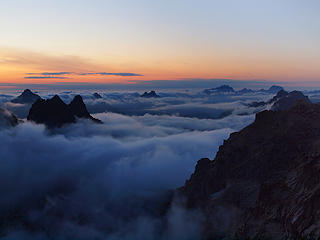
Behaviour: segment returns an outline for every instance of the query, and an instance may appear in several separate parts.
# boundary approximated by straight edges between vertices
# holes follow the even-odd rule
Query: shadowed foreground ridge
[[[42,99],[38,99],[32,106],[29,112],[27,119],[35,122],[45,124],[48,128],[60,127],[66,124],[71,123],[75,123],[77,118],[84,118],[89,119],[97,123],[101,123],[101,121],[92,117],[87,110],[82,98],[80,95],[75,96],[71,103],[68,105],[64,103],[58,95],[56,95],[52,98],[47,100]]]
[[[179,192],[186,197],[186,205],[190,208],[201,208],[206,216],[205,227],[205,234],[208,239],[216,237],[272,239],[299,238],[305,237],[312,238],[320,238],[320,115],[320,105],[310,103],[304,100],[298,100],[290,109],[279,111],[264,111],[257,114],[254,122],[239,132],[233,133],[219,149],[214,161],[205,158],[198,161],[195,171]]]

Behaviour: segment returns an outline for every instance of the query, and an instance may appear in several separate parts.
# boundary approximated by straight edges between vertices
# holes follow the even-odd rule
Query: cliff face
[[[199,160],[195,170],[191,177],[179,191],[186,199],[186,205],[190,208],[201,208],[206,217],[205,234],[208,238],[219,237],[234,237],[243,238],[250,237],[283,239],[287,237],[291,238],[320,236],[320,116],[320,106],[301,101],[288,110],[278,111],[264,111],[257,114],[254,122],[239,132],[231,134],[220,148],[214,160],[204,159]]]

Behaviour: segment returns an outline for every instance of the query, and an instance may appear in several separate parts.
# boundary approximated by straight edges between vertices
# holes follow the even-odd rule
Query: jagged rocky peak
[[[53,98],[45,100],[39,99],[33,104],[29,112],[27,119],[34,122],[44,124],[49,128],[60,127],[67,123],[74,123],[76,119],[70,110],[67,104],[65,104],[57,94]]]
[[[17,124],[18,126],[18,120],[16,116],[7,110],[2,108],[0,108],[0,129],[3,129],[16,126]]]
[[[233,93],[235,92],[233,88],[231,86],[227,85],[221,85],[221,86],[214,88],[206,89],[202,92],[209,95],[211,94],[220,93],[224,94]]]
[[[95,99],[101,99],[103,97],[98,93],[94,93],[93,96]]]
[[[216,237],[244,239],[285,239],[320,238],[320,185],[319,180],[320,172],[319,168],[320,162],[320,120],[320,105],[312,104],[299,99],[292,107],[284,111],[276,111],[266,110],[257,114],[254,122],[250,125],[238,132],[232,133],[219,149],[214,160],[210,160],[205,158],[198,161],[195,171],[178,192],[186,198],[186,207],[201,209],[206,217],[204,235],[209,239]]]
[[[29,104],[33,103],[39,99],[40,99],[40,96],[34,93],[29,89],[25,89],[20,95],[12,100],[10,101],[14,103]]]
[[[82,97],[80,95],[76,95],[69,105],[69,107],[73,115],[79,118],[83,118],[90,119],[96,122],[101,122],[101,121],[92,117],[88,111],[84,102],[83,101]]]
[[[34,122],[44,124],[50,128],[60,127],[65,124],[72,123],[76,123],[76,118],[85,118],[90,119],[96,122],[102,122],[99,120],[94,118],[89,114],[83,101],[81,96],[79,95],[76,96],[69,105],[65,104],[57,94],[52,98],[47,100],[39,99],[33,104],[29,112],[27,119]]]
[[[153,90],[149,92],[145,92],[141,95],[140,96],[140,97],[149,98],[159,98],[160,96]]]

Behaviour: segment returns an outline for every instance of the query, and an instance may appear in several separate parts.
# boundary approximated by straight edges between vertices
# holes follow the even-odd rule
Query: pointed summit
[[[17,103],[26,104],[30,103],[29,104],[33,103],[39,99],[40,99],[40,96],[36,94],[35,94],[29,89],[25,89],[22,93],[22,94],[17,97],[10,102]]]
[[[69,105],[69,109],[70,109],[73,115],[79,118],[83,118],[90,119],[96,122],[101,122],[100,120],[93,118],[87,110],[86,106],[83,101],[82,97],[80,95],[76,95]]]

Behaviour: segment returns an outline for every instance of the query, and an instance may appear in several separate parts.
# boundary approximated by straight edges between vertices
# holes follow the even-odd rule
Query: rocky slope
[[[89,113],[80,95],[75,96],[71,103],[68,105],[63,102],[57,94],[52,98],[47,100],[39,99],[33,104],[29,112],[27,119],[34,122],[39,123],[45,124],[48,128],[60,127],[68,123],[72,123],[76,122],[76,118],[85,118],[101,124],[101,121],[92,117]]]
[[[211,239],[216,237],[274,239],[312,238],[320,236],[320,114],[320,105],[312,104],[307,101],[299,100],[289,109],[278,111],[264,111],[257,114],[254,123],[240,131],[232,134],[219,149],[214,160],[204,159],[199,160],[191,177],[178,192],[186,198],[186,207],[191,208],[199,208],[205,215],[205,229],[204,234],[206,238]]]

